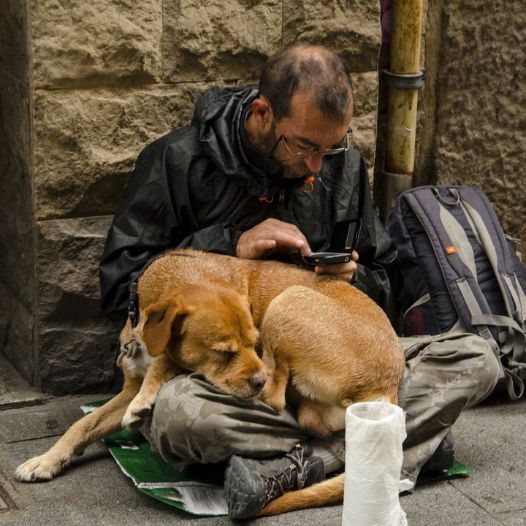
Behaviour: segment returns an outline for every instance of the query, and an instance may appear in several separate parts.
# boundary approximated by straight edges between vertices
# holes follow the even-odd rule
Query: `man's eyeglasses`
[[[304,147],[296,142],[293,138],[287,138],[282,134],[277,140],[274,147],[274,149],[281,140],[288,152],[292,156],[303,157],[313,155],[318,155],[327,156],[340,154],[349,150],[351,137],[352,137],[352,129],[349,129],[347,133],[340,143],[331,148],[321,151],[315,147]]]

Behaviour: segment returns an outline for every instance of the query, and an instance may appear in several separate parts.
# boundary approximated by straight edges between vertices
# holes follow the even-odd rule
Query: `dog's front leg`
[[[285,397],[286,389],[289,379],[290,373],[288,365],[284,362],[276,363],[276,368],[271,376],[269,377],[261,395],[262,402],[263,401],[278,411],[281,411],[285,407],[286,401]]]
[[[111,400],[93,412],[85,416],[71,426],[66,432],[46,453],[28,460],[16,469],[15,476],[18,480],[26,482],[49,480],[53,478],[67,466],[75,455],[81,455],[86,447],[97,440],[122,428],[122,418],[128,405],[139,389],[139,381],[133,379],[125,381],[123,390]]]
[[[122,423],[123,427],[130,428],[141,426],[145,417],[150,413],[160,389],[164,383],[182,372],[166,354],[160,354],[150,366],[147,371],[140,389],[136,396],[131,402],[123,418]]]

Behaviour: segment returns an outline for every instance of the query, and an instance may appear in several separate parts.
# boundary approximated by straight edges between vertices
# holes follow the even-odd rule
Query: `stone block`
[[[526,120],[524,110],[526,106],[526,69],[518,65],[524,63],[526,13],[520,0],[492,2],[491,9],[482,9],[476,0],[457,1],[444,3],[441,71],[439,78],[436,145],[436,169],[439,182],[480,186],[488,195],[495,207],[506,231],[515,236],[520,237],[526,211],[526,186],[523,181],[526,162]]]
[[[38,234],[37,274],[38,286],[38,316],[40,321],[56,323],[71,323],[82,322],[84,318],[97,316],[100,312],[99,303],[99,291],[98,265],[103,250],[107,232],[111,223],[111,216],[44,221],[37,222]]]
[[[282,2],[278,0],[264,0],[257,2],[250,0],[212,0],[205,2],[198,0],[165,0],[163,10],[163,79],[168,82],[195,81],[217,79],[253,79],[258,78],[261,67],[267,58],[280,49],[282,33]]]
[[[324,45],[340,54],[346,61],[350,70],[354,72],[376,71],[381,42],[380,17],[380,2],[373,2],[366,0],[352,0],[348,2],[340,2],[336,0],[283,0],[283,46],[298,43],[308,43]]]
[[[44,392],[54,394],[68,394],[96,389],[100,392],[110,387],[114,375],[116,358],[118,351],[118,331],[113,327],[100,321],[95,320],[90,324],[80,323],[70,326],[55,326],[51,327],[46,324],[41,325],[38,338],[39,352],[37,386]]]
[[[194,103],[197,97],[208,85],[195,83],[144,90],[94,90],[54,91],[40,90],[36,91],[35,110],[34,171],[36,194],[36,213],[39,220],[63,217],[94,216],[114,213],[128,178],[133,169],[136,158],[144,146],[176,127],[188,124],[191,119]]]
[[[38,323],[37,330],[38,364],[37,385],[46,392],[57,393],[75,392],[97,386],[107,386],[113,377],[114,363],[118,349],[118,331],[121,326],[100,311],[98,266],[107,232],[111,222],[111,216],[45,221],[38,222],[38,260],[37,269],[38,291]]]
[[[117,84],[135,82],[155,82],[161,77],[161,34],[162,17],[161,0],[146,0],[139,2],[128,0],[94,0],[89,2],[49,0],[32,0],[31,5],[31,19],[35,87],[56,87]]]

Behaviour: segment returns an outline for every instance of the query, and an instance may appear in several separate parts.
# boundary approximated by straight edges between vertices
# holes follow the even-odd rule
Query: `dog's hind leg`
[[[297,417],[299,426],[308,433],[316,437],[323,438],[328,437],[334,432],[345,428],[345,408],[311,400],[303,399],[300,404]]]
[[[86,447],[97,440],[122,428],[122,418],[129,403],[138,391],[140,382],[134,378],[127,378],[122,391],[111,400],[90,414],[86,415],[70,427],[66,432],[46,453],[28,460],[16,469],[15,476],[18,480],[28,482],[49,480],[53,478],[67,466],[75,455],[81,455]]]

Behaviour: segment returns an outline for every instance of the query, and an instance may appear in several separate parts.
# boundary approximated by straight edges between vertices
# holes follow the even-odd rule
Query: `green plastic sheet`
[[[227,515],[227,507],[223,492],[222,483],[224,471],[224,465],[191,466],[183,470],[179,470],[167,464],[151,448],[148,442],[138,430],[128,430],[124,429],[103,439],[111,454],[125,475],[129,477],[140,492],[181,510],[196,515]],[[104,404],[107,400],[83,404],[82,409],[86,414]]]

